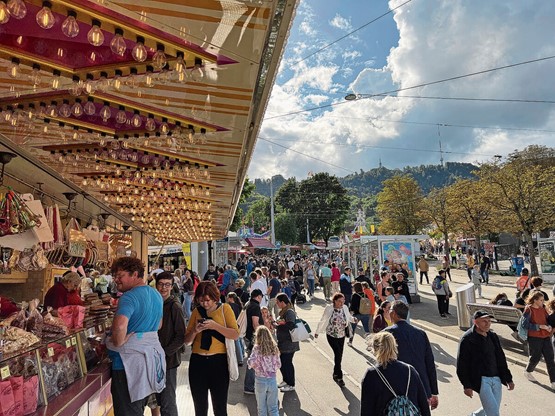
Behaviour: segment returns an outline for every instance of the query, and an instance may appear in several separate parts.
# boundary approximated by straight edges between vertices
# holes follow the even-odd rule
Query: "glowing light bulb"
[[[73,115],[73,116],[78,118],[82,116],[84,113],[84,109],[80,99],[76,99],[76,101],[72,107],[71,108],[71,112]]]
[[[101,46],[104,42],[104,35],[101,29],[100,28],[101,24],[99,20],[93,19],[92,22],[92,26],[87,35],[87,39],[90,44],[94,46]]]
[[[106,122],[110,119],[111,115],[111,110],[108,102],[105,102],[99,113],[100,116],[104,122]]]
[[[157,130],[156,129],[156,123],[153,117],[149,116],[145,124],[145,126],[146,130],[151,131]]]
[[[132,118],[131,121],[132,126],[136,128],[140,128],[142,124],[142,119],[138,111],[136,109]]]
[[[40,65],[37,64],[33,64],[33,68],[32,72],[29,77],[30,80],[34,87],[37,87],[40,83],[41,82]]]
[[[70,108],[69,103],[67,100],[63,100],[63,102],[58,109],[58,114],[63,117],[67,117],[66,118],[71,116],[71,106]]]
[[[137,75],[137,69],[135,68],[131,68],[130,70],[130,74],[126,77],[126,81],[125,82],[126,86],[132,89],[138,87],[139,83],[139,81]]]
[[[51,80],[51,87],[53,90],[57,90],[60,88],[61,82],[61,72],[58,70],[54,70],[53,72],[53,76]]]
[[[183,52],[178,52],[174,70],[175,70],[175,72],[179,74],[185,72],[186,66],[186,64],[184,60],[184,56]]]
[[[26,16],[27,10],[26,6],[23,0],[9,0],[7,3],[7,8],[11,16],[17,19],[22,19]]]
[[[67,17],[62,24],[61,28],[63,34],[67,37],[72,38],[76,37],[79,33],[80,29],[79,30],[79,25],[76,19],[76,13],[71,10],[67,12]]]
[[[154,84],[154,79],[152,71],[153,71],[153,67],[148,65],[147,64],[146,71],[146,72],[144,76],[144,85],[150,88],[154,87],[155,83]]]
[[[11,63],[8,67],[7,72],[8,75],[12,78],[17,78],[20,76],[21,72],[20,66],[20,62],[18,58],[12,58]]]
[[[96,82],[95,82],[93,77],[91,74],[87,74],[87,79],[83,85],[83,92],[90,95],[90,94],[94,94],[97,88],[96,87]]]
[[[44,29],[48,29],[52,28],[55,22],[55,17],[51,10],[52,5],[49,1],[45,1],[42,3],[43,7],[36,13],[36,21],[39,26]]]
[[[89,116],[93,116],[94,115],[96,111],[96,107],[92,98],[89,98],[85,104],[84,103],[83,109],[84,113]]]
[[[122,124],[126,123],[127,121],[127,114],[125,110],[124,106],[119,106],[119,110],[117,113],[115,118],[117,123]]]
[[[164,46],[160,44],[158,44],[156,53],[153,55],[152,59],[152,63],[155,69],[160,70],[167,64],[167,60],[166,56],[164,52]]]
[[[117,28],[116,27],[114,36],[111,41],[110,44],[111,51],[115,54],[120,56],[124,56],[127,49],[127,46],[124,38],[123,37],[123,30],[119,28]]]
[[[115,74],[112,80],[112,85],[115,90],[118,91],[121,89],[122,83],[122,71],[117,69],[115,70]]]
[[[162,123],[160,125],[159,130],[163,135],[167,135],[169,131],[169,126],[166,119],[163,119]]]
[[[143,62],[147,59],[148,55],[146,48],[144,45],[144,38],[138,35],[137,40],[137,41],[135,45],[132,50],[132,56],[135,61],[139,62]]]
[[[195,64],[193,69],[192,67],[190,74],[192,79],[197,82],[201,80],[204,76],[204,73],[202,69],[202,59],[198,58],[195,58]]]
[[[10,18],[10,13],[5,2],[4,1],[0,1],[0,24],[4,24],[8,22]]]

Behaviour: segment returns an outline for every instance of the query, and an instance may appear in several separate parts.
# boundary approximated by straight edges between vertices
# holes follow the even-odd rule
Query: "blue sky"
[[[310,172],[327,171],[338,176],[377,167],[379,160],[388,168],[440,163],[439,140],[445,161],[481,162],[533,143],[555,146],[555,104],[421,99],[413,96],[543,100],[555,100],[555,59],[410,90],[398,94],[410,96],[365,99],[346,103],[344,97],[347,93],[374,94],[521,62],[555,55],[555,2],[538,0],[489,0],[485,2],[462,0],[413,0],[354,34],[309,58],[302,59],[407,0],[301,0],[267,109],[249,172],[250,177],[267,177],[278,174],[303,178]],[[333,106],[309,111],[305,110],[330,104]]]

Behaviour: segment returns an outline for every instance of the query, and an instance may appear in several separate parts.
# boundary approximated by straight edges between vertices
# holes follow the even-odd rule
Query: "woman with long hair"
[[[227,401],[229,385],[229,373],[225,338],[237,340],[239,336],[238,326],[232,308],[227,304],[219,303],[220,293],[216,285],[210,281],[204,281],[199,283],[194,295],[195,304],[199,305],[192,312],[187,328],[184,344],[193,346],[189,364],[189,383],[193,400],[196,416],[208,416],[208,393],[210,392],[214,416],[227,416]]]
[[[278,346],[280,353],[281,366],[280,370],[284,381],[278,386],[282,392],[295,391],[295,371],[293,363],[293,359],[295,352],[300,350],[299,343],[292,340],[290,331],[296,327],[296,315],[291,302],[285,293],[279,293],[276,298],[276,305],[280,310],[276,324],[276,331]]]
[[[553,334],[553,327],[549,325],[547,320],[549,315],[544,306],[544,294],[539,291],[531,291],[526,300],[526,306],[523,313],[524,327],[528,329],[529,360],[524,374],[529,381],[536,381],[532,373],[543,356],[546,364],[548,373],[552,388],[555,389],[555,361],[553,347],[551,344],[551,338]]]
[[[376,311],[376,313],[374,317],[373,328],[372,328],[374,333],[379,333],[384,329],[392,324],[389,308],[390,308],[390,302],[386,300],[380,306]]]
[[[419,375],[415,368],[408,364],[397,360],[398,352],[396,340],[391,333],[385,331],[372,336],[369,345],[378,365],[370,367],[364,376],[362,384],[361,415],[380,415],[384,414],[390,403],[397,396],[407,396],[415,411],[407,414],[419,414],[415,412],[420,411],[420,416],[430,416],[431,414],[425,390]]]

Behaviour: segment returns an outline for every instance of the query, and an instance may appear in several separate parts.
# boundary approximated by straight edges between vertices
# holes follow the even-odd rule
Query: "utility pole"
[[[275,238],[274,217],[274,205],[273,184],[273,177],[271,177],[270,180],[270,186],[271,198],[270,202],[271,204],[271,244],[275,246]]]
[[[310,242],[309,224],[309,220],[307,217],[306,222],[306,232],[307,240],[307,244],[310,244],[311,240]]]

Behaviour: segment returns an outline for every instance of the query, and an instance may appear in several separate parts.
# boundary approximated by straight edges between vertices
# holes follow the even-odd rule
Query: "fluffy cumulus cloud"
[[[303,178],[310,171],[326,171],[341,176],[353,171],[376,167],[379,159],[388,168],[440,162],[439,141],[442,146],[444,160],[477,162],[486,160],[497,154],[504,155],[533,143],[553,146],[555,142],[555,108],[552,104],[431,99],[423,97],[537,100],[552,100],[555,95],[555,58],[417,88],[411,87],[457,76],[555,55],[555,2],[510,0],[493,0],[486,2],[470,2],[463,0],[430,0],[426,2],[413,1],[388,16],[398,33],[398,39],[389,39],[390,45],[380,57],[374,45],[387,43],[388,39],[365,36],[364,30],[357,33],[365,44],[343,40],[313,59],[308,59],[287,72],[274,87],[260,136],[277,144],[262,140],[258,142],[253,164],[250,169],[250,177],[266,177],[276,173]],[[325,21],[312,8],[311,27],[322,45],[330,42],[324,26],[313,22],[323,21],[343,31],[366,23],[358,17],[368,2],[361,1],[358,8],[347,9],[344,2],[332,2],[337,7]],[[350,92],[361,94],[377,94],[404,88],[394,96],[362,99],[347,103],[343,97]],[[328,107],[282,117],[277,116],[319,106]],[[300,59],[289,48],[285,59]],[[388,7],[394,8],[403,1],[391,0]],[[373,10],[367,20],[384,12]],[[314,49],[314,45],[307,41],[307,54]],[[289,46],[297,44],[293,31]]]

